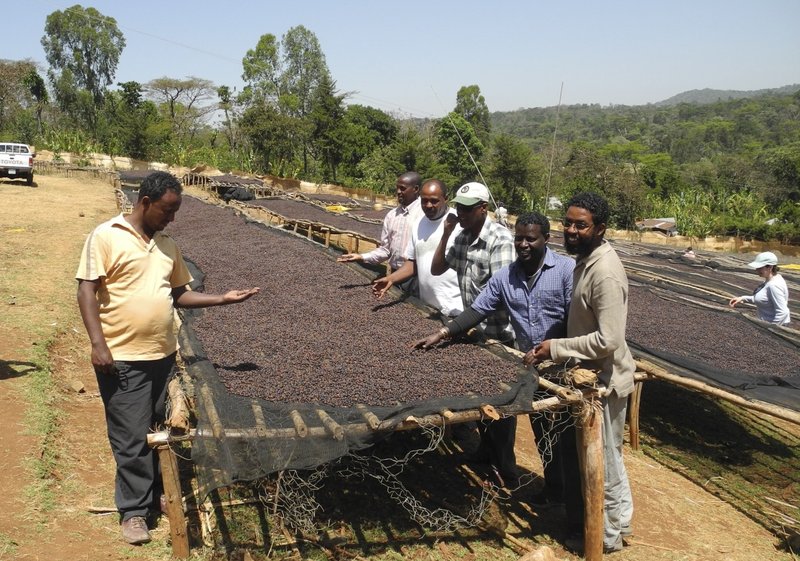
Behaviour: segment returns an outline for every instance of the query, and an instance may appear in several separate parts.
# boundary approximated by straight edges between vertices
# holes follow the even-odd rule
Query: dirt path
[[[116,213],[112,189],[105,183],[38,176],[36,189],[0,181],[0,339],[0,405],[3,417],[0,440],[0,560],[63,560],[170,559],[166,524],[155,531],[156,542],[137,549],[121,543],[116,516],[89,514],[89,506],[113,506],[113,462],[105,434],[101,404],[87,355],[88,344],[74,301],[74,270],[84,237],[93,226]],[[636,503],[634,546],[607,558],[623,561],[699,560],[718,561],[790,561],[794,557],[776,549],[776,538],[737,510],[677,474],[630,450],[626,456]],[[35,351],[50,338],[54,341],[50,355],[59,400],[52,405],[60,410],[57,438],[59,454],[53,474],[54,505],[46,511],[41,494],[31,493],[37,481],[26,460],[37,454],[41,442],[24,429]],[[529,433],[520,432],[521,456],[531,456],[532,445]],[[415,558],[440,560],[451,558],[435,548]],[[530,518],[533,535],[541,535],[540,525],[547,524],[546,516]],[[508,549],[496,555],[472,555],[472,559],[515,557]],[[369,557],[373,560],[398,558],[394,551]],[[564,559],[575,559],[553,541],[554,550]],[[79,393],[70,387],[81,382],[86,391]]]

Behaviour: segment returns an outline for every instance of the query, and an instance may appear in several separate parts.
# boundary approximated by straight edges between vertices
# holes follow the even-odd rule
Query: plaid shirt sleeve
[[[506,228],[498,224],[494,224],[495,234],[493,241],[489,250],[489,262],[491,274],[494,275],[503,268],[511,264],[515,259],[515,253],[513,237],[510,231]]]

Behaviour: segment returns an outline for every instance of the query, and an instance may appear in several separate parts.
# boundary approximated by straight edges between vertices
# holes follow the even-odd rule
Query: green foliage
[[[447,117],[436,121],[433,128],[435,150],[438,159],[442,166],[442,175],[437,176],[448,185],[457,186],[476,179],[477,175],[476,167],[479,163],[483,153],[484,147],[469,122],[456,112],[451,112]]]
[[[314,95],[320,85],[331,79],[324,54],[314,33],[301,25],[289,29],[280,42],[271,34],[262,35],[255,49],[249,50],[243,60],[243,79],[248,83],[238,102],[247,108],[243,117],[247,117],[247,126],[242,128],[253,152],[265,150],[271,153],[258,156],[262,163],[267,163],[277,149],[287,161],[298,156],[302,158],[304,174],[309,172],[308,152],[312,141],[311,136],[315,126],[308,118],[312,110]],[[287,145],[271,146],[268,138],[274,137],[269,130],[270,125],[259,126],[252,118],[254,114],[250,109],[255,108],[256,113],[265,111],[265,105],[281,116],[284,123],[288,123],[287,117],[295,120],[291,124],[292,142],[288,145],[292,150],[299,149],[300,154],[286,154]],[[330,169],[330,162],[325,165]]]
[[[479,86],[475,85],[461,87],[457,93],[456,98],[456,105],[453,111],[463,117],[473,128],[476,134],[483,143],[488,142],[491,130],[490,113],[484,97],[480,92]]]
[[[345,110],[342,120],[342,125],[339,130],[342,154],[341,168],[343,177],[354,182],[364,178],[363,171],[359,169],[359,163],[371,154],[390,144],[396,139],[399,129],[395,120],[385,113],[375,108],[359,105],[350,105]]]
[[[342,139],[344,131],[344,125],[343,118],[345,111],[343,104],[345,96],[337,93],[335,82],[325,75],[315,90],[309,119],[313,128],[311,135],[312,146],[322,165],[322,180],[328,182],[336,182],[337,169],[344,156]]]
[[[98,146],[92,142],[90,138],[85,132],[78,130],[51,129],[47,131],[42,139],[42,148],[48,149],[56,153],[67,152],[79,155],[85,155],[94,152],[100,151]]]
[[[486,172],[486,178],[496,200],[502,201],[508,210],[515,213],[523,212],[536,207],[541,208],[544,195],[544,188],[545,168],[540,159],[536,157],[531,149],[520,140],[508,135],[498,135],[492,144],[489,154]]]
[[[149,98],[156,104],[163,119],[167,120],[171,125],[173,135],[178,143],[185,144],[191,144],[196,136],[203,130],[206,118],[218,107],[214,104],[208,103],[217,94],[212,81],[192,76],[182,79],[163,77],[152,80],[143,87]]]
[[[97,110],[102,104],[107,86],[113,82],[120,56],[125,46],[125,39],[113,18],[105,16],[93,8],[84,8],[78,4],[62,11],[58,10],[47,16],[42,44],[50,68],[49,75],[60,108],[72,118],[72,125],[86,126],[96,134]]]
[[[41,40],[48,62],[55,73],[69,71],[75,87],[87,90],[92,96],[95,103],[100,103],[106,87],[113,82],[119,58],[126,44],[122,32],[118,29],[115,19],[102,14],[94,8],[84,8],[77,4],[62,11],[56,11],[47,16],[44,35]]]
[[[12,138],[22,138],[18,133],[14,132],[18,127],[17,122],[33,105],[36,99],[31,91],[33,76],[39,76],[34,65],[30,60],[17,61],[0,60],[0,133],[10,134]]]

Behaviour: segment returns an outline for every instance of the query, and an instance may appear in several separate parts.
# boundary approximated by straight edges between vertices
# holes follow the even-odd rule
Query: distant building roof
[[[641,220],[636,222],[636,227],[641,230],[654,230],[663,232],[669,235],[677,235],[678,229],[677,231],[676,219],[672,217],[668,218],[650,218]]]

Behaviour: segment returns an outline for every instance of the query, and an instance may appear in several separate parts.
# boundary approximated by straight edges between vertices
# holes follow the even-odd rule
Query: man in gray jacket
[[[598,370],[600,379],[609,390],[603,401],[604,416],[603,427],[603,439],[605,474],[604,537],[604,553],[619,551],[623,546],[623,537],[631,535],[631,522],[633,507],[631,491],[622,456],[623,435],[628,395],[633,392],[635,363],[625,340],[628,296],[628,282],[622,263],[614,250],[604,238],[609,211],[607,202],[595,193],[581,193],[568,202],[564,224],[565,249],[576,256],[572,296],[567,325],[567,338],[545,340],[534,348],[533,357],[530,353],[525,359],[526,364],[536,363],[549,359],[558,362],[573,359],[580,361],[585,367]],[[582,536],[571,536],[567,541],[568,548],[582,549]]]

